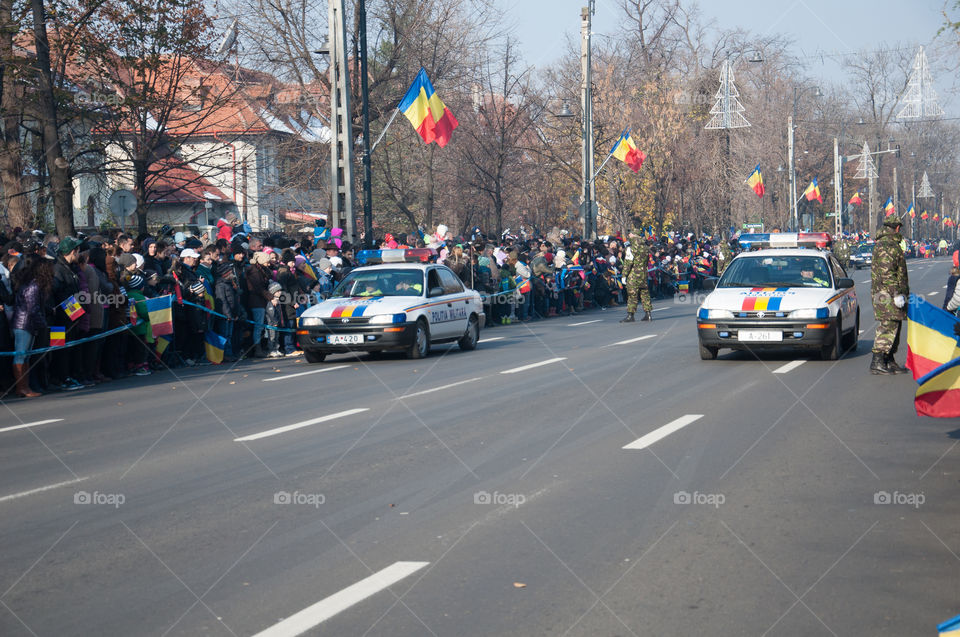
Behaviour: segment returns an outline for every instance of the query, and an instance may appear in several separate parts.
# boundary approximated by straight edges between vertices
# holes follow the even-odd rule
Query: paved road
[[[0,437],[0,635],[292,635],[303,629],[318,635],[933,635],[936,623],[960,612],[957,596],[960,544],[956,501],[958,424],[914,416],[910,376],[876,377],[867,374],[874,322],[866,270],[854,275],[863,305],[859,350],[834,363],[796,354],[760,356],[729,352],[708,363],[697,359],[694,303],[656,303],[655,322],[619,325],[620,312],[608,311],[485,330],[477,352],[440,348],[426,359],[332,357],[321,367],[294,360],[161,373],[80,393],[4,403]],[[912,289],[940,303],[949,263],[941,260],[910,264]]]

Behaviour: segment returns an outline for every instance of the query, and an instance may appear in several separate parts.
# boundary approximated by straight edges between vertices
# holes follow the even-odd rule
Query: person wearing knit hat
[[[274,301],[267,305],[265,309],[265,324],[270,327],[277,328],[281,325],[281,313],[283,310],[280,301],[283,294],[283,287],[277,282],[274,281],[268,284],[268,293],[273,297]],[[267,357],[272,358],[278,358],[283,357],[280,347],[281,342],[280,333],[275,329],[267,329],[268,352]]]

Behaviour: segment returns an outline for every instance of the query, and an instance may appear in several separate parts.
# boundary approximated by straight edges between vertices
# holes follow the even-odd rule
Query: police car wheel
[[[419,320],[417,323],[415,336],[413,341],[407,351],[407,357],[411,359],[421,359],[427,356],[430,348],[429,337],[429,332],[425,321]]]
[[[322,363],[326,357],[326,353],[304,350],[304,357],[308,363]]]
[[[479,340],[479,324],[477,319],[475,316],[471,316],[468,322],[466,333],[459,339],[458,344],[461,350],[470,351],[475,349]]]
[[[844,351],[855,352],[858,346],[860,322],[859,309],[857,313],[854,327],[847,338],[845,339],[844,346]]]
[[[842,354],[842,334],[838,318],[838,322],[834,329],[834,337],[831,343],[822,347],[821,352],[821,359],[833,361],[839,359]]]
[[[715,360],[718,354],[719,348],[717,347],[706,346],[701,343],[700,342],[699,347],[700,358],[703,360]]]

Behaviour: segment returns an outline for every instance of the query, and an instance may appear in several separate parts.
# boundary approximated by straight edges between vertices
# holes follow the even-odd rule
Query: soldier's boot
[[[885,354],[875,352],[873,355],[870,367],[871,374],[876,375],[884,374],[885,375],[894,373],[887,368],[885,364]]]
[[[619,321],[620,323],[624,323],[635,322],[634,313],[630,312],[628,312],[624,318]]]
[[[645,311],[644,317],[640,320],[645,321],[652,321],[652,315],[650,311]]]
[[[889,353],[885,355],[885,366],[887,370],[891,373],[907,373],[909,370],[901,366],[896,362],[893,354]]]

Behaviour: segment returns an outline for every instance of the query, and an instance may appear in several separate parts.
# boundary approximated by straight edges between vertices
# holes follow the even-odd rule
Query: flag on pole
[[[65,327],[50,327],[50,334],[49,343],[50,347],[57,347],[65,345]]]
[[[907,213],[912,219],[916,217],[916,215],[915,208],[913,203],[911,203],[907,211]]]
[[[939,220],[939,214],[937,213],[935,213],[933,217],[933,221],[935,221]]]
[[[928,213],[925,210],[920,216],[921,219],[923,220],[927,220],[929,217]]]
[[[442,149],[450,139],[453,130],[458,126],[458,122],[450,111],[435,92],[425,70],[422,67],[397,108],[406,116],[426,144],[435,141]]]
[[[639,171],[646,157],[644,153],[638,149],[636,144],[632,138],[629,129],[625,129],[611,151],[611,155],[615,158],[627,164],[631,169],[635,173]]]
[[[746,182],[754,191],[759,197],[763,197],[765,190],[762,174],[759,170],[759,163],[748,178]]]
[[[895,207],[892,200],[892,197],[888,197],[888,199],[884,205],[885,216],[888,217],[896,213]]]
[[[822,197],[818,185],[817,178],[813,178],[812,182],[809,185],[806,189],[803,194],[809,202],[810,201],[816,200],[820,203],[822,203]]]
[[[164,296],[148,299],[145,302],[153,337],[157,338],[164,335],[168,335],[173,333],[172,310],[173,294]]]
[[[214,364],[222,364],[224,356],[224,351],[227,341],[225,337],[219,335],[212,331],[207,331],[205,338],[205,351],[207,359]]]
[[[862,197],[858,189],[849,200],[848,204],[853,205],[862,205]]]
[[[81,317],[85,312],[80,305],[73,294],[60,304],[60,306],[71,320],[71,321],[75,321]]]

